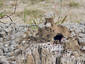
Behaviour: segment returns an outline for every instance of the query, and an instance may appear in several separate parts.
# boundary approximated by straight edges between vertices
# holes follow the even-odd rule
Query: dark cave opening
[[[63,34],[59,33],[55,36],[54,37],[53,39],[56,41],[56,40],[60,42],[61,42],[62,38],[64,37]]]

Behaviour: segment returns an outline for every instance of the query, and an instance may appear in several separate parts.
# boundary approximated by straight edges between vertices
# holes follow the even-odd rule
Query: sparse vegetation
[[[80,4],[78,2],[72,1],[69,3],[70,8],[71,7],[79,7]]]
[[[0,7],[4,6],[3,5],[3,4],[2,0],[0,0]]]
[[[29,9],[31,10],[24,10],[24,12],[26,15],[30,15],[32,17],[36,17],[34,18],[41,17],[43,15],[43,11],[36,9],[37,10],[33,10]]]
[[[29,24],[33,24],[34,23],[32,22],[38,18],[42,18],[42,17],[44,13],[43,11],[36,9],[33,10],[29,9],[31,10],[24,9],[24,22]],[[28,23],[26,19],[27,19],[27,16],[32,17],[28,20],[30,21]]]
[[[0,18],[2,18],[6,15],[4,13],[0,13]]]
[[[41,2],[46,1],[46,2],[50,0],[31,0],[31,4],[35,4]]]
[[[67,15],[63,17],[62,17],[57,20],[56,24],[63,24],[66,20],[68,15]]]

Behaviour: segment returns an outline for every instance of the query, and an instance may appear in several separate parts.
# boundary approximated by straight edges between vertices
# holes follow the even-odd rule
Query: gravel
[[[71,37],[73,37],[77,36],[77,37],[81,43],[82,42],[85,43],[85,22],[77,23],[72,23],[68,22],[63,24],[61,24],[67,27],[71,32]]]

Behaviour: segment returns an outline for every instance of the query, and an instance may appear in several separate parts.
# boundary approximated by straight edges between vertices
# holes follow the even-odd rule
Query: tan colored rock
[[[66,44],[65,42],[65,47],[66,49],[70,49],[74,51],[76,50],[80,50],[80,47],[77,40],[72,38],[69,38],[68,42]]]
[[[51,23],[51,28],[55,34],[56,34],[60,33],[64,35],[64,37],[68,37],[67,38],[69,37],[71,33],[69,29],[67,27],[60,25],[56,25],[54,22],[53,18],[46,18],[46,20],[45,25],[47,23]]]
[[[35,64],[33,56],[30,54],[28,54],[27,57],[27,63],[25,64]]]
[[[49,52],[47,49],[42,49],[42,64],[52,64],[52,54],[50,53]]]
[[[59,32],[60,33],[65,37],[68,38],[69,37],[71,33],[69,29],[67,27],[60,25],[56,25],[53,20],[53,18],[45,18],[46,22],[44,23],[46,26],[47,23],[51,23],[51,27],[47,27],[39,28],[38,32],[39,38],[40,36],[43,40],[44,39],[48,41],[51,41],[55,35],[56,36]]]
[[[65,37],[67,38],[70,37],[70,33],[71,34],[69,29],[64,26],[60,25],[55,26],[55,25],[51,28],[55,31],[53,32],[57,34],[60,33]]]
[[[51,40],[52,40],[52,39],[55,35],[55,34],[50,27],[43,27],[45,28],[40,28],[38,32],[39,33],[39,37],[43,39],[48,41]]]
[[[35,48],[32,53],[35,63],[35,64],[39,64],[40,62],[40,55],[37,48]]]
[[[42,48],[44,49],[37,47],[39,48],[35,48],[32,52],[32,53],[27,55],[27,64],[52,64],[52,57],[51,59],[52,55],[53,54],[49,53],[49,52],[46,48]]]

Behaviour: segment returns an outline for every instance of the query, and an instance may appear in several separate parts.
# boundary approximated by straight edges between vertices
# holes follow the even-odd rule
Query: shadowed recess
[[[61,41],[64,36],[60,33],[58,33],[55,37],[54,35],[54,40],[58,40],[60,43]]]

